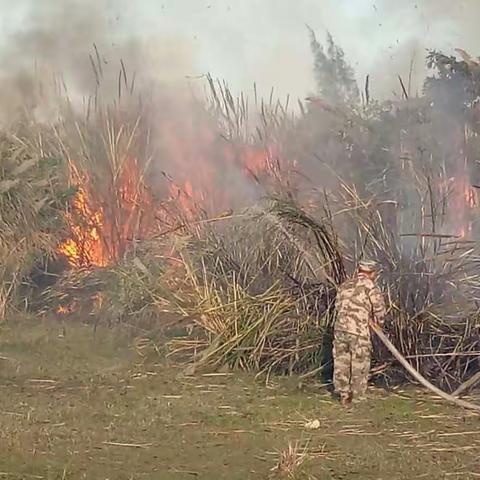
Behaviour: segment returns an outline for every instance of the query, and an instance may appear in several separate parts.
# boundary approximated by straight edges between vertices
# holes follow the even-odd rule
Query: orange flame
[[[470,208],[475,208],[477,205],[478,200],[477,199],[477,194],[475,190],[470,186],[468,185],[464,185],[463,193],[465,204]]]
[[[244,169],[248,172],[258,175],[267,171],[270,165],[272,153],[269,149],[262,149],[244,148],[243,155]]]
[[[457,230],[456,235],[461,238],[468,236],[472,231],[473,227],[473,223],[471,219],[471,211],[478,206],[477,191],[471,186],[467,177],[463,175],[452,179],[453,183],[451,207],[451,212],[454,218],[454,221],[457,226]]]
[[[187,221],[192,221],[204,212],[216,214],[234,208],[251,196],[252,190],[249,185],[268,178],[278,164],[278,152],[271,146],[253,146],[247,143],[233,145],[218,137],[213,127],[192,121],[191,125],[187,122],[187,132],[179,136],[177,126],[171,122],[166,122],[159,127],[162,135],[163,156],[174,161],[170,166],[176,178],[166,186],[153,185],[165,203],[155,200],[143,181],[143,176],[135,159],[131,158],[126,161],[118,175],[106,182],[107,190],[101,191],[84,172],[80,173],[72,161],[71,166],[71,182],[78,187],[70,212],[66,216],[71,235],[59,246],[59,252],[67,257],[71,266],[78,268],[96,266],[103,267],[116,262],[123,257],[133,240],[140,240],[165,229],[160,223],[173,227],[177,222],[175,215],[165,209],[175,203],[175,212],[180,211]],[[246,184],[237,184],[239,171]]]
[[[88,198],[84,187],[79,187],[73,202],[72,208],[73,212],[67,213],[67,219],[73,236],[59,246],[59,252],[66,256],[72,266],[80,267],[88,265],[106,266],[108,261],[104,251],[99,233],[99,229],[103,223],[103,214],[101,210],[94,210],[90,207]],[[76,218],[79,214],[82,220],[81,225]]]
[[[60,315],[68,315],[72,313],[76,310],[77,306],[77,304],[76,302],[72,302],[72,303],[68,305],[60,306],[56,309],[56,313]]]
[[[123,169],[104,193],[95,191],[88,177],[80,174],[73,164],[71,164],[71,181],[78,186],[70,211],[65,215],[70,231],[70,237],[59,246],[59,253],[65,255],[72,266],[77,268],[94,266],[103,267],[119,260],[125,253],[130,243],[146,234],[155,228],[155,209],[151,207],[153,199],[143,183],[137,162],[133,159],[126,161]]]

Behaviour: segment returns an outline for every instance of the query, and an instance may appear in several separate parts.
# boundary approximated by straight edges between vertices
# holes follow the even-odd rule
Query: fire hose
[[[400,363],[412,376],[416,380],[425,387],[448,402],[467,409],[478,411],[480,412],[480,405],[477,405],[470,402],[459,399],[443,391],[435,386],[422,376],[403,356],[391,342],[378,325],[371,323],[371,328],[385,346]]]

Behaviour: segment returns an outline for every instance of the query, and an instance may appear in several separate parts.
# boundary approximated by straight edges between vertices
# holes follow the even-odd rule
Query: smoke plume
[[[426,73],[424,57],[426,48],[436,48],[451,54],[457,46],[475,54],[480,4],[474,0],[451,2],[444,0],[407,0],[400,2],[389,0],[328,0],[322,3],[315,0],[299,0],[293,9],[289,0],[273,0],[234,2],[191,0],[146,1],[135,5],[128,1],[88,0],[52,0],[12,2],[2,0],[4,41],[0,48],[3,117],[21,103],[35,103],[32,70],[47,85],[54,73],[61,73],[72,92],[79,94],[90,92],[95,82],[89,58],[95,42],[105,62],[105,72],[116,76],[120,57],[130,70],[156,81],[185,83],[185,77],[209,72],[227,80],[234,91],[249,90],[255,81],[260,93],[267,94],[273,86],[278,96],[283,99],[288,94],[302,98],[314,88],[308,32],[304,25],[308,23],[322,40],[327,29],[344,49],[361,85],[366,74],[371,74],[372,95],[383,98],[390,95],[393,88],[398,91],[397,74],[407,78],[412,68],[411,83],[412,92],[420,90]]]
[[[136,74],[135,82],[140,90],[148,84],[155,83],[171,88],[191,72],[194,64],[193,48],[184,37],[167,34],[156,34],[142,35],[129,29],[129,1],[115,2],[115,9],[109,1],[83,0],[66,0],[61,2],[47,0],[40,2],[30,2],[17,23],[17,28],[10,32],[0,50],[0,101],[2,105],[1,121],[6,122],[13,120],[20,110],[26,108],[35,112],[38,120],[48,119],[52,109],[51,101],[54,94],[66,88],[69,98],[80,102],[98,89],[98,75],[102,76],[101,86],[103,97],[118,95],[118,77],[122,62],[130,75]]]

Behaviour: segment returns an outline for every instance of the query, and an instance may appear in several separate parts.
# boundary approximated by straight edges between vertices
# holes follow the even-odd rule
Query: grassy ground
[[[301,389],[295,379],[277,379],[268,387],[243,374],[183,376],[180,369],[163,361],[152,343],[131,340],[119,331],[98,330],[94,339],[90,326],[68,326],[65,333],[57,323],[4,326],[0,333],[0,479],[230,479],[286,478],[282,472],[273,470],[283,451],[287,465],[296,458],[304,462],[293,470],[293,479],[466,479],[480,477],[480,421],[478,416],[439,404],[427,396],[416,392],[400,393],[372,392],[370,402],[350,410],[344,410],[330,399],[329,394],[311,381]],[[318,419],[319,429],[307,430],[304,423]]]

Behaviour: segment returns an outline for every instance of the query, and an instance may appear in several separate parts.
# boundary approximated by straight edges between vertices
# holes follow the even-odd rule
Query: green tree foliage
[[[427,54],[427,67],[432,70],[431,75],[426,78],[424,85],[424,93],[428,96],[432,98],[435,107],[458,117],[462,117],[466,116],[465,120],[469,121],[476,120],[474,113],[480,98],[480,64],[478,60],[473,59],[462,50],[458,50],[463,59],[459,60],[454,56],[447,56],[440,52],[433,50]]]
[[[478,162],[478,153],[480,149],[480,91],[480,59],[472,57],[462,49],[455,49],[460,58],[449,56],[434,50],[427,53],[427,66],[431,69],[431,73],[426,79],[424,86],[424,94],[431,102],[432,111],[436,113],[437,123],[442,122],[444,125],[442,137],[448,138],[451,145],[455,146],[457,151],[455,167],[458,171],[458,158],[465,159],[471,182],[478,185],[480,181],[480,170]],[[444,145],[444,151],[449,149]]]
[[[310,44],[314,59],[314,72],[317,84],[318,92],[324,100],[333,104],[346,103],[358,103],[360,98],[359,91],[352,67],[346,61],[343,49],[336,44],[331,34],[327,32],[326,46],[322,45],[317,39],[314,30],[310,29]]]

